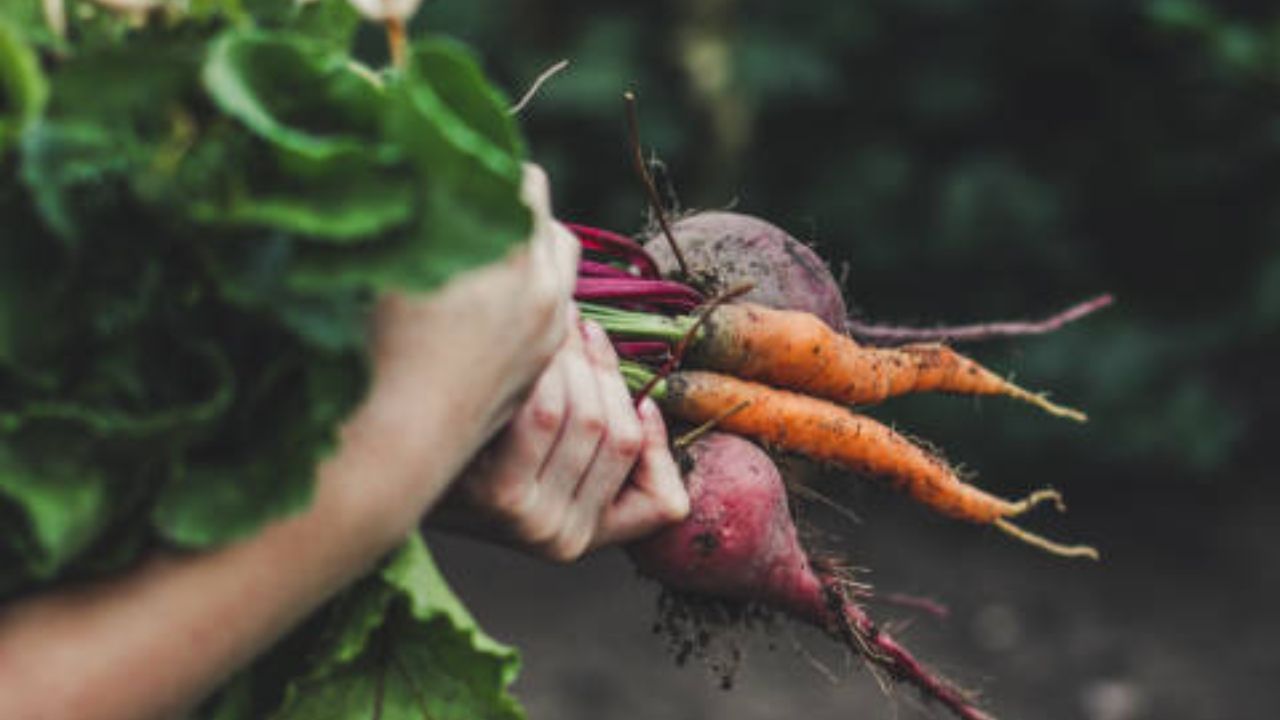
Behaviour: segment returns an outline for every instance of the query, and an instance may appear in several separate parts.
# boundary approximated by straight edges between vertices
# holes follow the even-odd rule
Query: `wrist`
[[[335,512],[341,512],[362,537],[369,537],[385,551],[391,549],[419,524],[422,517],[438,502],[484,440],[473,413],[463,411],[450,393],[438,392],[425,399],[406,383],[385,377],[376,381],[365,401],[342,428],[338,452],[322,467],[319,493],[327,496]]]

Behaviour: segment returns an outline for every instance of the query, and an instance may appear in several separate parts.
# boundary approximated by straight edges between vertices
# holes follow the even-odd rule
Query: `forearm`
[[[305,513],[269,527],[250,540],[210,553],[157,556],[124,577],[34,597],[0,611],[0,717],[36,720],[166,718],[181,712],[275,641],[339,589],[368,570],[409,531],[418,512],[411,503],[431,503],[466,459],[458,423],[442,408],[410,408],[370,401],[344,429],[339,451],[319,468],[315,501]],[[413,443],[399,430],[409,410],[415,413]],[[396,496],[410,486],[417,497],[396,504]],[[431,464],[422,462],[424,448],[435,449]]]

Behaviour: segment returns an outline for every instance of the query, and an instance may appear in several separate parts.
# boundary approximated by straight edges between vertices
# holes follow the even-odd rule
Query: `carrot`
[[[892,348],[860,346],[854,339],[832,330],[817,317],[806,312],[779,310],[749,303],[730,303],[715,308],[701,325],[691,316],[664,317],[581,302],[582,315],[598,322],[616,338],[642,338],[678,343],[691,332],[685,358],[692,367],[709,369],[853,405],[873,405],[888,398],[909,393],[933,391],[969,395],[1003,395],[1027,402],[1055,415],[1083,422],[1087,417],[1077,410],[1063,407],[1007,381],[976,362],[939,343],[919,343]]]
[[[863,347],[847,336],[836,332],[809,313],[773,309],[745,303],[721,306],[708,318],[706,334],[690,348],[689,359],[693,364],[774,385],[801,391],[851,405],[874,404],[901,394],[933,391],[973,395],[1003,395],[1031,403],[1055,415],[1084,422],[1084,413],[1057,405],[1006,380],[976,362],[939,343],[915,344],[892,348]]]
[[[1018,501],[1004,500],[962,480],[946,463],[883,424],[828,401],[713,372],[691,370],[674,372],[653,386],[652,395],[666,413],[694,424],[717,420],[719,429],[752,438],[771,446],[863,474],[888,478],[892,485],[937,512],[964,521],[995,526],[1021,540],[1061,555],[1097,558],[1096,550],[1082,546],[1063,546],[1033,535],[1007,521],[1044,502],[1053,502],[1061,508],[1061,495],[1050,489],[1039,490]],[[622,368],[633,389],[651,380],[651,372],[628,362]]]

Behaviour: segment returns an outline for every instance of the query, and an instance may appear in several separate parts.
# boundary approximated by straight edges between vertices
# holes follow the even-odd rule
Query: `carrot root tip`
[[[1095,548],[1085,545],[1065,545],[1052,541],[1023,529],[1004,519],[997,519],[993,524],[1000,530],[1020,541],[1054,555],[1063,557],[1084,558],[1096,561],[1100,560],[1100,554]]]
[[[1023,514],[1038,506],[1050,501],[1058,512],[1065,513],[1067,509],[1061,493],[1051,488],[1044,488],[1033,492],[1021,500],[1013,504],[1014,508],[1010,515],[1014,516]]]
[[[1049,400],[1046,393],[1034,393],[1020,389],[1016,397],[1038,407],[1052,415],[1081,423],[1087,422],[1088,418],[1084,412],[1065,406],[1059,405]]]

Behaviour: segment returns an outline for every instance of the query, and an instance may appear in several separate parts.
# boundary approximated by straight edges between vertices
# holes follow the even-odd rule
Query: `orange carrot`
[[[1059,545],[1029,533],[1007,521],[1048,500],[1061,507],[1061,498],[1055,490],[1040,490],[1019,501],[1007,501],[962,481],[947,464],[880,422],[824,400],[712,372],[691,370],[674,372],[654,387],[653,398],[671,415],[694,424],[717,420],[719,429],[752,438],[779,449],[800,453],[810,458],[861,473],[888,478],[892,485],[921,503],[945,515],[974,523],[994,525],[1022,540],[1060,555],[1097,557],[1093,548]],[[648,372],[623,366],[630,384],[639,386]]]
[[[706,329],[689,350],[689,364],[719,371],[853,405],[873,404],[906,393],[932,391],[977,395],[1003,395],[1029,402],[1053,414],[1081,421],[1086,417],[1077,410],[1061,407],[1008,381],[941,344],[916,344],[893,348],[862,347],[848,336],[836,332],[812,314],[742,303],[719,306],[706,321]]]

